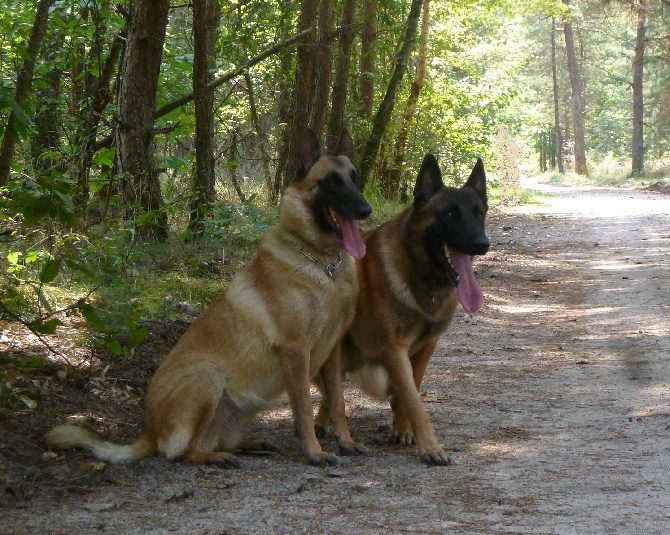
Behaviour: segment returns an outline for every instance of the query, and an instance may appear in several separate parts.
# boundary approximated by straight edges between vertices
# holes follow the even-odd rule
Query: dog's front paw
[[[368,456],[372,454],[369,449],[363,445],[355,442],[352,442],[347,444],[339,444],[339,450],[341,455],[346,456]]]
[[[322,453],[311,455],[309,456],[307,461],[309,465],[316,466],[339,466],[341,463],[339,457],[333,454],[322,452]]]
[[[440,448],[436,448],[434,449],[430,449],[426,451],[421,454],[421,460],[427,464],[432,465],[447,466],[452,464],[451,458]]]
[[[391,442],[395,444],[404,445],[408,445],[406,446],[412,445],[416,443],[416,439],[414,433],[405,431],[406,432],[393,431],[391,438]]]

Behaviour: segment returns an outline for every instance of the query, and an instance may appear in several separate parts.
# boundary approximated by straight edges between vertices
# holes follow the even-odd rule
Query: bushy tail
[[[391,394],[391,388],[390,381],[387,370],[383,365],[377,364],[366,364],[350,373],[351,378],[363,391],[372,396],[379,399],[387,399]]]
[[[54,427],[45,437],[45,442],[49,447],[59,450],[65,450],[80,447],[91,451],[96,458],[113,463],[122,463],[141,458],[157,450],[154,441],[145,434],[140,435],[134,442],[128,445],[119,445],[102,439],[93,433],[78,426],[68,425]]]

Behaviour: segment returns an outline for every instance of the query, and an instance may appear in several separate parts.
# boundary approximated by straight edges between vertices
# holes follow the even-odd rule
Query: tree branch
[[[207,88],[210,90],[216,88],[241,75],[244,71],[248,69],[284,48],[293,44],[298,41],[306,35],[314,31],[314,28],[309,28],[272,46],[264,50],[264,51],[248,60],[245,64],[232,70],[208,84]],[[194,99],[194,94],[191,92],[176,100],[160,108],[154,112],[154,119],[159,118],[190,102]]]

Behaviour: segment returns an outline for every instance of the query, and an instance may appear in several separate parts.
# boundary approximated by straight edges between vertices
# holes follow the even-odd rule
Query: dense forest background
[[[160,318],[173,303],[205,305],[235,268],[234,258],[245,255],[274,220],[282,190],[295,172],[295,141],[306,126],[314,129],[326,149],[334,147],[344,125],[356,142],[367,197],[372,201],[377,222],[405,202],[424,153],[434,152],[449,179],[457,184],[480,155],[486,163],[493,202],[498,202],[497,178],[501,163],[494,132],[503,124],[523,149],[523,171],[661,178],[667,173],[670,157],[670,0],[523,0],[519,1],[351,0],[256,1],[196,0],[181,3],[164,0],[20,0],[0,11],[0,315],[44,338],[81,315],[96,330],[98,342],[117,354],[127,354],[146,337],[146,318]]]

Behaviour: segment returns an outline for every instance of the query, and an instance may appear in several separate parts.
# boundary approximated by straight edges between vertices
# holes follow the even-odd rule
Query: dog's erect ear
[[[478,159],[472,171],[470,176],[464,186],[468,187],[475,191],[475,192],[485,205],[487,203],[486,176],[484,166],[481,158]]]
[[[420,170],[418,174],[417,181],[414,190],[414,206],[417,207],[428,201],[432,196],[444,186],[439,165],[435,157],[430,153],[425,156]]]
[[[300,180],[306,176],[313,165],[321,157],[320,144],[318,138],[312,129],[309,128],[303,133],[299,148],[299,165],[296,180]]]
[[[354,144],[350,133],[346,127],[343,127],[339,143],[337,154],[342,155],[348,157],[352,164],[356,167],[356,158]]]

